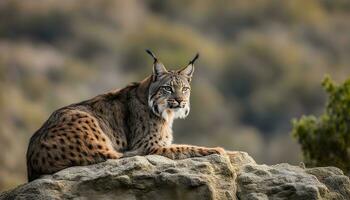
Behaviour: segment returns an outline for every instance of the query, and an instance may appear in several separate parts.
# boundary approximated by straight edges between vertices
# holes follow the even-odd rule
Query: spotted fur
[[[198,55],[183,69],[169,72],[150,51],[154,59],[153,74],[140,82],[132,84],[122,89],[97,96],[89,100],[67,106],[54,112],[38,131],[36,131],[30,140],[27,153],[27,164],[28,180],[31,181],[44,174],[50,174],[71,166],[86,165],[97,163],[110,159],[115,159],[128,156],[154,154],[162,155],[174,159],[180,159],[197,156],[203,156],[216,153],[223,154],[224,150],[220,148],[209,148],[186,145],[173,145],[172,126],[173,120],[177,118],[185,118],[190,112],[190,84],[194,69],[194,62]]]

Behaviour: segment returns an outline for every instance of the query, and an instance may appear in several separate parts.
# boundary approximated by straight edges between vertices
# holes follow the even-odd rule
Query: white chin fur
[[[189,107],[184,107],[186,108],[182,108],[176,109],[174,111],[174,118],[176,119],[178,118],[183,119],[187,117],[189,113],[189,109],[190,111]]]
[[[187,108],[170,109],[160,109],[161,117],[167,121],[180,118],[181,119],[186,118],[189,112],[189,108],[185,107]]]

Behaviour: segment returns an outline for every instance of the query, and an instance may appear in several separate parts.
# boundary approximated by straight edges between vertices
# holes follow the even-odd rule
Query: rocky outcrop
[[[180,160],[175,161],[161,156],[152,155],[146,156],[138,156],[103,162],[95,165],[69,168],[52,175],[45,176],[30,183],[25,184],[1,194],[0,199],[120,199],[124,200],[133,199],[150,199],[154,200],[173,199],[273,199],[350,199],[350,180],[339,169],[332,167],[305,169],[287,164],[280,164],[272,166],[259,165],[247,154],[243,152],[231,152],[229,158],[217,155]]]
[[[274,166],[258,165],[247,165],[243,167],[239,173],[237,180],[237,195],[239,199],[350,199],[350,183],[349,178],[345,176],[338,168],[331,167],[319,168],[305,169],[287,164],[279,164]]]

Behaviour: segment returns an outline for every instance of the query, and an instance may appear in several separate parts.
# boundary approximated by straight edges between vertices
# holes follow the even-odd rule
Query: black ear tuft
[[[146,52],[153,57],[155,63],[156,61],[157,63],[158,59],[151,50],[147,49],[146,48]]]
[[[193,65],[195,61],[199,58],[199,53],[197,53],[193,59],[188,63],[191,64]]]

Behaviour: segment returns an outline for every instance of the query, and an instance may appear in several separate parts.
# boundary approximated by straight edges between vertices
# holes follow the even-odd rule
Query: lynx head
[[[187,66],[179,70],[170,70],[168,71],[165,67],[151,51],[147,50],[145,51],[152,56],[154,60],[153,71],[151,83],[149,88],[148,99],[148,103],[150,108],[154,114],[167,120],[170,115],[174,118],[185,118],[189,114],[190,108],[190,84],[191,80],[194,70],[194,62],[199,56],[198,54],[191,60]]]

